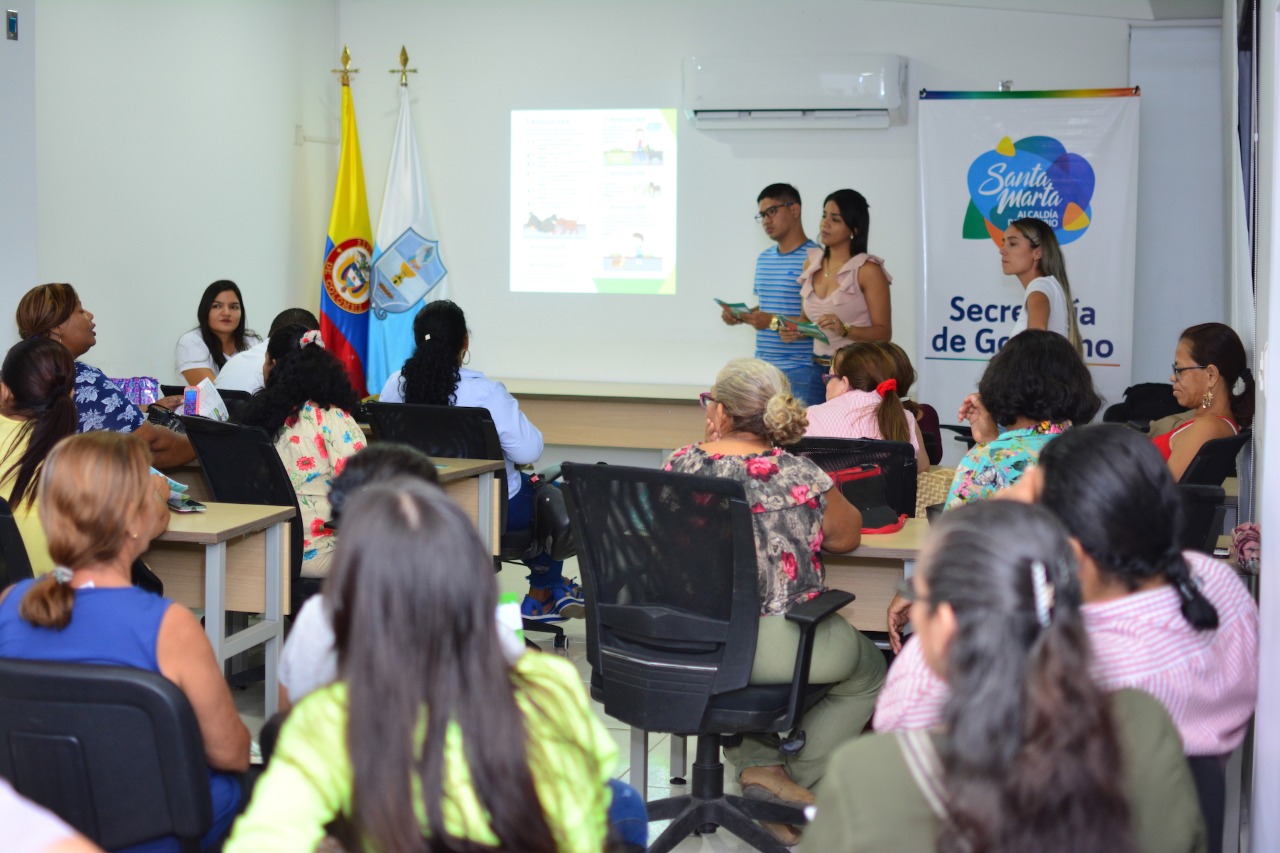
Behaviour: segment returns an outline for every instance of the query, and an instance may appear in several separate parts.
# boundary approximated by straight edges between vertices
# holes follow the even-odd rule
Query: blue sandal
[[[565,621],[566,617],[561,615],[557,603],[557,599],[554,594],[545,601],[539,601],[526,593],[521,605],[521,614],[523,619],[538,622],[558,622]]]
[[[583,618],[585,614],[585,602],[582,589],[575,579],[568,581],[563,581],[552,588],[551,600],[555,601],[555,612],[564,618]]]

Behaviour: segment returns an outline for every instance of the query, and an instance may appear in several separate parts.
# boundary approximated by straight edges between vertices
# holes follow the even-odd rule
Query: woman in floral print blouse
[[[707,412],[705,441],[674,451],[664,466],[666,470],[732,479],[741,482],[752,511],[758,563],[761,620],[751,681],[754,685],[791,682],[799,632],[784,614],[826,589],[821,551],[842,552],[855,548],[860,540],[861,517],[857,509],[848,503],[829,476],[808,459],[787,453],[782,447],[800,440],[807,426],[804,405],[793,396],[786,377],[770,363],[746,358],[730,361],[717,377],[713,390],[701,396]],[[807,744],[797,757],[780,753],[776,736],[745,737],[739,747],[725,747],[726,757],[737,767],[744,796],[791,804],[813,803],[809,789],[822,777],[831,750],[859,734],[869,720],[885,673],[885,661],[873,643],[837,613],[818,625],[809,681],[837,685],[803,716]],[[800,832],[794,827],[764,824],[782,843],[795,843]]]
[[[347,459],[365,446],[364,435],[351,414],[360,403],[340,362],[325,350],[320,333],[294,324],[276,331],[270,338],[263,370],[265,386],[244,407],[239,419],[245,424],[262,427],[271,435],[296,492],[303,523],[303,577],[325,577],[336,542],[332,531],[324,526],[332,517],[328,494],[332,479],[340,473]]]
[[[1088,369],[1074,347],[1062,335],[1032,328],[1014,336],[989,363],[980,382],[978,393],[969,395],[961,405],[957,418],[970,422],[977,443],[959,464],[946,502],[947,509],[972,501],[985,499],[1001,489],[1013,485],[1027,468],[1035,464],[1043,446],[1072,425],[1089,423],[1102,405]]]

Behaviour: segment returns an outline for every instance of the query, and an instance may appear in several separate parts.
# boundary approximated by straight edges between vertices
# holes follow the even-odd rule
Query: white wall
[[[264,334],[274,313],[301,299],[314,308],[318,300],[313,282],[318,272],[337,150],[335,145],[295,145],[295,125],[326,136],[338,113],[325,99],[335,59],[336,5],[330,0],[239,2],[140,0],[118,3],[42,0],[36,69],[39,204],[38,274],[24,275],[26,281],[71,281],[97,317],[99,344],[88,358],[112,375],[151,375],[174,380],[173,346],[178,334],[194,326],[197,301],[206,284],[221,277],[236,280],[244,289],[250,324]]]
[[[353,84],[374,218],[379,207],[396,111],[394,64],[402,42],[421,73],[411,80],[418,129],[454,298],[466,309],[474,332],[475,366],[501,376],[704,383],[727,358],[752,351],[748,332],[720,325],[710,297],[747,297],[756,253],[767,244],[752,217],[759,188],[777,179],[795,183],[809,201],[805,219],[814,232],[821,196],[844,185],[864,191],[872,207],[871,247],[893,271],[896,338],[914,351],[920,234],[914,121],[887,131],[703,132],[680,128],[679,295],[667,298],[509,294],[507,248],[510,109],[547,107],[678,106],[681,59],[694,54],[745,53],[758,57],[763,74],[798,51],[895,51],[910,60],[909,90],[991,88],[1004,78],[1020,89],[1115,86],[1128,80],[1127,20],[877,2],[812,1],[800,9],[758,0],[655,1],[640,7],[617,0],[548,1],[275,0],[271,2],[43,0],[38,72],[39,280],[73,280],[99,317],[100,343],[90,358],[112,373],[172,376],[172,341],[194,322],[194,305],[205,283],[225,275],[243,283],[252,324],[262,331],[278,308],[298,300],[313,308],[336,159],[333,145],[293,146],[295,124],[313,137],[337,137],[337,86],[330,74],[343,41],[350,44],[360,74]]]
[[[807,199],[805,220],[812,235],[823,195],[842,186],[854,186],[868,197],[872,211],[871,250],[885,257],[894,278],[895,337],[910,351],[915,350],[920,228],[913,96],[918,89],[994,88],[1001,78],[1022,89],[1122,86],[1128,79],[1128,23],[1121,20],[874,2],[811,2],[800,8],[756,0],[634,3],[568,0],[553,3],[340,1],[341,34],[363,66],[380,70],[356,84],[371,208],[376,211],[390,147],[396,98],[390,75],[378,80],[404,42],[421,73],[411,83],[417,125],[453,296],[467,311],[474,333],[474,366],[502,376],[705,383],[727,358],[752,352],[749,332],[720,325],[711,297],[748,298],[756,253],[768,243],[752,219],[758,190],[772,181],[792,181]],[[516,108],[639,106],[679,106],[682,58],[729,53],[757,56],[763,74],[804,50],[816,52],[879,51],[903,54],[910,62],[911,123],[885,131],[696,131],[682,120],[680,131],[678,295],[669,297],[535,295],[507,293],[509,110]]]
[[[12,42],[0,35],[0,260],[0,317],[12,317],[17,302],[35,279],[37,266],[35,209],[37,200],[36,176],[34,166],[36,155],[36,28],[34,0],[10,0],[3,9],[19,12],[19,39]],[[0,348],[6,350],[16,339],[16,330],[11,322],[0,322]]]

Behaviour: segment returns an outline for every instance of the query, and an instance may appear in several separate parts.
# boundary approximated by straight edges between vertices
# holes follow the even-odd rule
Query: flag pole
[[[408,84],[408,73],[419,73],[417,68],[412,69],[408,68],[408,56],[406,48],[402,45],[399,57],[400,64],[400,68],[396,69],[392,69],[389,73],[400,74],[400,80],[399,85],[406,88]]]
[[[350,68],[351,57],[349,47],[344,44],[343,50],[340,56],[340,60],[342,65],[342,69],[332,69],[331,73],[341,74],[340,82],[343,87],[349,87],[350,83],[350,74],[359,73],[360,69],[354,69]]]

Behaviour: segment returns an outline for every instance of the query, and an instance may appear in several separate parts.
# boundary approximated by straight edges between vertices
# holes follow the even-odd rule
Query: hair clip
[[[1036,560],[1031,565],[1032,583],[1037,620],[1041,626],[1047,628],[1050,623],[1054,599],[1054,587],[1048,579],[1046,566],[1042,561]]]
[[[898,388],[896,378],[890,378],[878,384],[875,388],[876,393],[883,398],[890,390],[896,392]]]
[[[61,566],[57,566],[52,571],[52,576],[55,582],[59,584],[66,584],[70,583],[73,577],[73,573],[71,569]]]
[[[1196,578],[1188,576],[1178,580],[1175,585],[1180,595],[1185,601],[1190,602],[1194,600],[1200,589],[1199,581]]]
[[[301,336],[299,344],[300,348],[310,345],[315,345],[325,350],[325,346],[320,330],[312,330],[306,332]]]
[[[431,336],[428,332],[427,334],[424,334],[423,339],[424,342],[428,342],[431,340]]]

